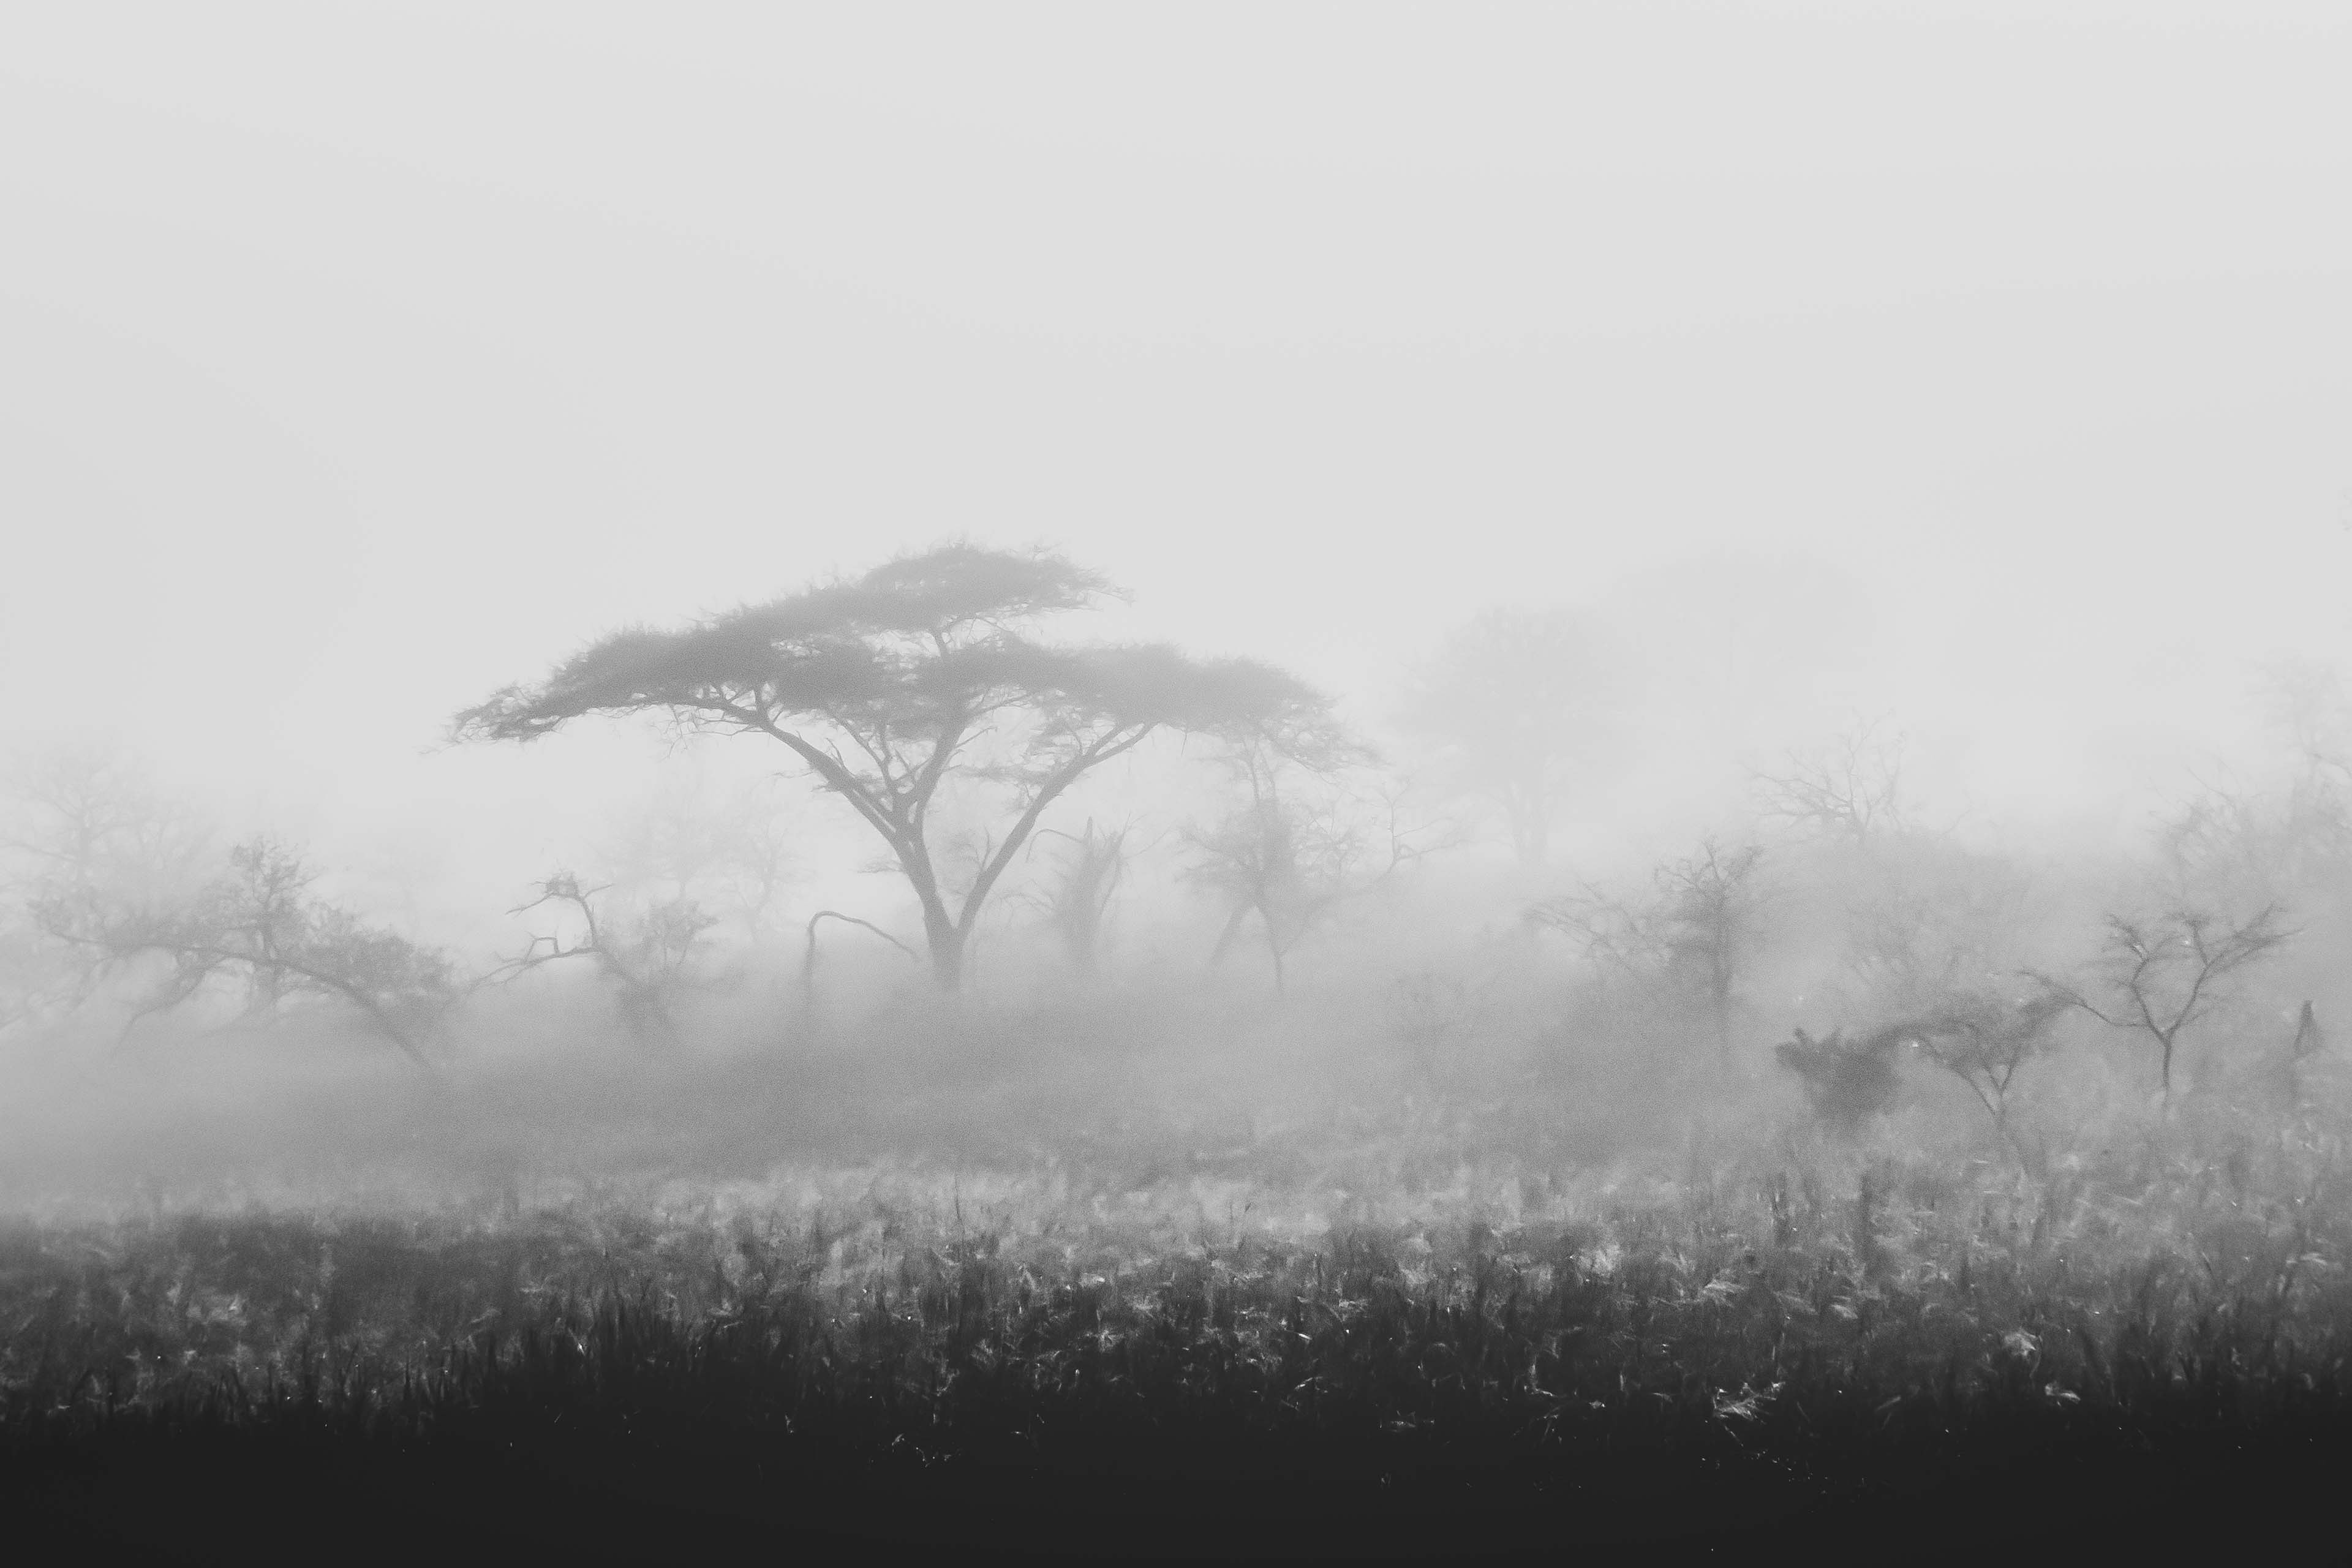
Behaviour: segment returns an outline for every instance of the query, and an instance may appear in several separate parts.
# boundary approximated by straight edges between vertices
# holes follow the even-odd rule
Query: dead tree
[[[1081,975],[1093,975],[1099,955],[1102,932],[1108,908],[1122,879],[1129,854],[1130,827],[1099,830],[1090,817],[1080,834],[1074,835],[1056,829],[1041,829],[1033,844],[1050,838],[1060,838],[1074,847],[1062,859],[1060,874],[1043,900],[1046,922],[1060,939],[1073,968]]]
[[[1805,753],[1789,752],[1787,772],[1754,775],[1766,815],[1859,845],[1885,834],[1902,832],[1907,824],[1903,795],[1904,737],[1880,735],[1884,719],[1859,722],[1825,744]]]
[[[2088,981],[2079,984],[2032,971],[2032,976],[2052,994],[2112,1026],[2146,1036],[2158,1053],[2162,1097],[2169,1106],[2175,1056],[2182,1037],[2221,1003],[2222,984],[2285,942],[2294,933],[2279,927],[2280,911],[2273,905],[2239,923],[2193,910],[2174,910],[2149,921],[2109,916],[2105,941]]]
[[[1426,830],[1403,826],[1400,789],[1381,793],[1373,812],[1356,811],[1342,796],[1309,802],[1284,793],[1271,760],[1251,756],[1237,763],[1251,784],[1252,799],[1213,828],[1187,835],[1198,855],[1190,879],[1218,890],[1228,901],[1228,916],[1209,960],[1213,966],[1222,961],[1254,915],[1272,964],[1277,996],[1286,993],[1288,956],[1308,933],[1346,902],[1369,895],[1433,847],[1414,837]]]
[[[1697,1003],[1709,1021],[1720,1056],[1727,1060],[1740,984],[1751,962],[1765,891],[1759,875],[1764,855],[1759,847],[1728,847],[1708,837],[1692,854],[1659,864],[1652,872],[1652,890],[1646,898],[1614,898],[1588,884],[1578,893],[1536,904],[1526,912],[1528,921],[1565,932],[1581,943],[1589,959]]]
[[[551,903],[577,910],[584,932],[568,946],[559,935],[534,936],[523,953],[494,974],[493,979],[506,980],[551,963],[585,958],[618,989],[620,1016],[633,1037],[649,1044],[656,1036],[674,1039],[677,1029],[669,1006],[677,991],[691,982],[690,968],[700,936],[717,922],[691,900],[678,900],[653,906],[630,931],[614,931],[600,921],[594,900],[606,888],[584,888],[571,872],[558,872],[539,884],[539,897],[509,911],[517,916]]]
[[[296,853],[263,837],[231,849],[228,873],[206,883],[192,900],[142,907],[113,906],[94,893],[52,895],[36,908],[49,934],[97,954],[109,967],[159,954],[170,959],[172,972],[151,988],[122,1029],[118,1050],[142,1019],[178,1008],[225,978],[243,981],[246,1017],[271,1016],[299,995],[344,1005],[428,1073],[436,1070],[421,1047],[457,994],[446,958],[308,895],[316,875]]]

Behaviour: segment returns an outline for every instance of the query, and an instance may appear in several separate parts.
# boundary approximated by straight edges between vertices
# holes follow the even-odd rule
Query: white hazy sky
[[[584,766],[644,749],[589,741],[545,757],[431,752],[447,713],[621,622],[676,619],[953,535],[1060,544],[1137,591],[1113,632],[1270,657],[1366,702],[1440,626],[1496,600],[1596,604],[1638,619],[1664,658],[1730,616],[1751,645],[1823,616],[1853,631],[1826,675],[1757,697],[1789,721],[1893,708],[1985,799],[2071,805],[2146,783],[2157,759],[2237,745],[2250,659],[2352,650],[2352,11],[2252,4],[835,6],[304,5],[0,6],[0,720],[19,739],[93,724],[121,733],[174,770],[318,822],[404,826],[597,791]]]

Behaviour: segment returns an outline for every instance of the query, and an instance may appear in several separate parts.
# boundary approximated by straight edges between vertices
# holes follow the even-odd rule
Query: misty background
[[[339,904],[484,969],[552,928],[513,914],[557,868],[616,879],[655,819],[762,825],[772,886],[732,937],[789,976],[803,921],[835,908],[913,939],[911,901],[846,813],[751,740],[669,744],[647,723],[592,721],[528,747],[450,745],[450,714],[620,626],[670,626],[948,541],[1059,550],[1132,593],[1056,631],[1264,658],[1319,686],[1376,745],[1433,846],[1401,943],[1465,941],[1589,879],[1636,879],[1704,834],[1755,837],[1758,780],[1861,732],[1896,742],[1913,820],[2039,864],[2136,853],[2219,780],[2254,787],[2299,765],[2277,695],[2351,655],[2352,207],[2352,29],[2331,6],[1582,5],[1552,11],[1366,6],[771,10],[353,5],[17,8],[0,20],[1,708],[11,765],[110,755],[231,839],[265,832],[301,847]],[[1412,685],[1448,634],[1492,607],[1566,610],[1612,649],[1541,868],[1517,864],[1498,815],[1445,785],[1445,758],[1406,718]],[[1185,879],[1183,834],[1226,798],[1213,765],[1159,751],[1108,773],[1052,826],[1131,818],[1150,840],[1115,929],[1121,960],[1172,977],[1204,961],[1221,919]],[[1757,1006],[1758,1045],[1804,997],[1801,976]],[[1327,978],[1372,948],[1324,942]]]

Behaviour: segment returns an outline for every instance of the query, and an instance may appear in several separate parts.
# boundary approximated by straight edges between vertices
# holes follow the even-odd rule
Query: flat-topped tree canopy
[[[955,542],[760,605],[741,606],[674,631],[631,628],[604,637],[560,665],[538,686],[509,686],[454,720],[457,739],[530,741],[584,715],[663,711],[688,728],[763,733],[786,745],[887,841],[922,904],[935,970],[950,987],[959,977],[961,950],[985,898],[1047,806],[1086,772],[1164,729],[1265,742],[1313,765],[1339,761],[1356,750],[1332,720],[1328,699],[1283,671],[1248,658],[1193,659],[1167,646],[1066,646],[1034,641],[1022,628],[1049,615],[1082,610],[1116,593],[1104,578],[1049,551],[1006,552]],[[943,782],[960,774],[1013,786],[1015,815],[956,910],[947,908],[923,831],[927,811]],[[982,731],[1014,734],[1013,755],[983,765],[964,753]]]

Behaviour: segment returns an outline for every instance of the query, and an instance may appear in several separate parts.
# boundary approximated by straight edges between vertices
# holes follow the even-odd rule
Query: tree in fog
[[[1108,908],[1124,877],[1134,834],[1133,827],[1100,828],[1090,817],[1078,834],[1043,828],[1031,846],[1058,840],[1063,846],[1048,888],[1035,899],[1076,973],[1090,976],[1096,970]]]
[[[2253,693],[2274,737],[2284,742],[2287,766],[2264,787],[2216,775],[2200,781],[2200,790],[2164,826],[2162,842],[2168,870],[2183,900],[2242,906],[2283,900],[2305,903],[2339,899],[2352,877],[2352,709],[2332,666],[2287,660],[2265,668]]]
[[[2281,928],[2278,909],[2270,906],[2246,920],[2234,921],[2194,910],[2175,910],[2148,921],[2109,916],[2101,952],[2083,980],[2067,980],[2037,972],[2032,975],[2053,995],[2115,1027],[2145,1036],[2158,1053],[2162,1095],[2169,1102],[2175,1056],[2182,1036],[2221,1005],[2226,983],[2284,943],[2294,933]]]
[[[68,1010],[85,999],[100,967],[89,950],[57,944],[35,912],[54,906],[126,908],[187,893],[199,877],[212,831],[191,808],[161,796],[137,759],[107,743],[69,745],[19,759],[0,776],[0,876],[12,897],[0,922],[0,1026]]]
[[[1905,831],[1908,824],[1904,789],[1905,739],[1886,731],[1884,719],[1859,721],[1831,740],[1809,750],[1790,752],[1780,772],[1755,773],[1754,782],[1764,815],[1831,837],[1858,844]]]
[[[310,894],[318,874],[299,854],[266,837],[232,847],[226,871],[184,898],[128,903],[91,889],[55,891],[38,906],[42,924],[52,935],[94,953],[107,966],[127,966],[157,955],[169,962],[169,971],[152,982],[122,1033],[125,1040],[142,1018],[178,1007],[222,983],[242,987],[245,1016],[263,1019],[300,996],[349,1009],[418,1064],[430,1068],[421,1044],[457,995],[450,967],[444,957]]]
[[[1729,847],[1708,837],[1690,855],[1660,863],[1654,870],[1648,891],[1633,897],[1611,895],[1589,884],[1578,893],[1542,901],[1528,910],[1529,921],[1570,935],[1594,963],[1617,969],[1696,1002],[1709,1020],[1721,1055],[1728,1058],[1738,990],[1760,935],[1760,917],[1765,895],[1760,871],[1764,852],[1758,847]]]
[[[2016,1144],[2010,1122],[2010,1096],[2021,1068],[2053,1048],[2053,1028],[2058,1017],[2074,1003],[2050,991],[2019,999],[2005,998],[1983,988],[1955,990],[1904,1026],[1923,1058],[1966,1085],[1987,1111],[1998,1134]]]
[[[1847,968],[1877,1008],[1906,1013],[1932,1012],[1963,991],[2014,972],[2021,959],[2021,942],[2037,918],[2032,882],[2005,859],[1968,850],[1945,835],[1920,835],[1877,856],[1859,882],[1843,884],[1848,909]]]
[[[1186,835],[1195,854],[1188,879],[1216,893],[1227,908],[1227,917],[1210,957],[1213,965],[1222,961],[1254,919],[1272,965],[1278,994],[1286,989],[1288,957],[1306,936],[1346,902],[1373,891],[1406,865],[1429,851],[1432,828],[1407,826],[1402,813],[1401,790],[1393,786],[1359,795],[1333,778],[1335,758],[1326,752],[1326,768],[1301,778],[1288,777],[1287,759],[1263,746],[1238,747],[1228,762],[1246,796],[1221,820]]]
[[[689,905],[706,931],[730,923],[750,939],[772,934],[779,895],[795,877],[790,818],[778,810],[773,777],[761,777],[718,795],[698,781],[658,788],[617,816],[599,843],[597,860],[612,903],[626,906],[626,917],[641,924],[675,923]]]
[[[956,542],[672,631],[629,629],[594,642],[534,686],[509,686],[454,720],[459,739],[528,742],[587,714],[664,714],[682,731],[762,735],[786,747],[881,840],[919,900],[933,975],[943,990],[959,986],[971,938],[990,895],[1054,803],[1085,774],[1164,730],[1249,739],[1279,751],[1318,745],[1332,731],[1328,700],[1288,675],[1249,658],[1194,660],[1163,646],[1076,647],[1036,642],[1023,628],[1054,615],[1084,610],[1113,593],[1108,581],[1051,552],[1011,552]],[[934,808],[951,784],[995,801],[992,820],[963,887],[950,887],[929,829]]]
[[[567,944],[561,934],[534,935],[521,955],[493,974],[493,980],[504,980],[556,963],[583,958],[617,990],[622,1022],[641,1043],[677,1035],[672,1005],[677,994],[694,983],[692,968],[702,938],[718,921],[691,899],[677,897],[652,902],[632,919],[600,918],[597,900],[607,889],[583,886],[572,873],[560,870],[538,885],[538,897],[509,912],[518,915],[550,906],[576,917],[580,930]]]
[[[77,896],[101,889],[121,897],[146,897],[185,883],[203,856],[211,834],[193,810],[160,796],[136,761],[110,746],[68,747],[21,761],[0,780],[0,850],[16,862],[16,881],[37,896]]]
[[[1454,789],[1491,800],[1506,813],[1517,858],[1524,867],[1542,865],[1548,850],[1554,810],[1580,773],[1590,773],[1612,742],[1621,663],[1590,621],[1564,609],[1532,611],[1497,608],[1452,631],[1414,674],[1400,718],[1405,729],[1439,748]]]

